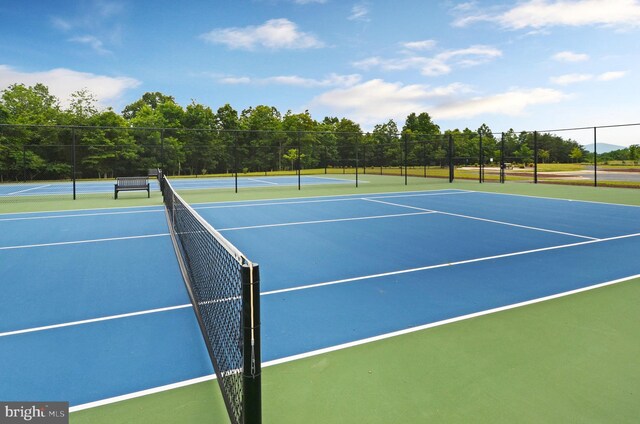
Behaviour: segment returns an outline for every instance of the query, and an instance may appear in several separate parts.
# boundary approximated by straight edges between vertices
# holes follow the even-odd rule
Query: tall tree
[[[66,124],[75,125],[88,125],[91,118],[98,113],[97,103],[98,101],[97,97],[87,89],[82,89],[71,94],[70,104],[65,111]]]
[[[126,106],[125,107],[122,112],[122,115],[125,119],[130,120],[136,117],[137,114],[142,110],[143,106],[147,106],[153,110],[154,110],[161,104],[166,102],[170,102],[175,103],[175,100],[173,96],[168,96],[162,93],[158,92],[146,92],[140,99]]]

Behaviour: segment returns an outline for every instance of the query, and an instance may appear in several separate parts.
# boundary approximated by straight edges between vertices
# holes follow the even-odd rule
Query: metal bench
[[[117,177],[114,192],[115,199],[119,198],[118,197],[118,191],[123,191],[146,190],[148,194],[148,197],[150,197],[150,186],[148,177]]]

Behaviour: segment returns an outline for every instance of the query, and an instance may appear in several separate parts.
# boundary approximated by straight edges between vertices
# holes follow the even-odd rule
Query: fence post
[[[27,183],[27,175],[26,156],[26,143],[24,143],[22,147],[22,158],[23,178],[23,182]]]
[[[408,185],[408,137],[406,133],[403,133],[402,136],[404,140],[404,168],[405,186]]]
[[[301,134],[299,129],[297,132],[297,157],[296,164],[298,180],[298,190],[301,190]]]
[[[484,160],[483,143],[482,134],[479,130],[478,132],[479,136],[479,183],[483,183],[483,174]]]
[[[454,180],[454,173],[453,152],[453,138],[451,132],[448,136],[448,144],[449,144],[448,148],[449,174],[449,181],[451,184]]]
[[[537,184],[538,182],[538,132],[534,130],[534,183]]]
[[[234,132],[233,146],[234,166],[234,177],[235,189],[235,193],[238,193],[238,158],[237,151],[238,137],[238,133]]]
[[[165,170],[165,164],[164,145],[164,127],[160,132],[160,141],[161,147],[160,145],[161,150],[160,151],[161,169],[163,169],[163,172],[167,172]]]
[[[598,187],[597,172],[597,127],[593,127],[594,133],[594,151],[593,155],[594,159],[594,187]]]
[[[505,153],[505,139],[504,132],[502,132],[501,135],[501,145],[500,152],[501,150],[500,167],[500,183],[504,183],[505,181],[505,169],[506,167],[504,159]]]
[[[72,128],[72,176],[73,196],[73,200],[76,200],[76,135],[75,128]]]

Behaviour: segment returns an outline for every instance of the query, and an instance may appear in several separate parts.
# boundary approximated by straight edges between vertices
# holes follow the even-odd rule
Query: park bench
[[[118,197],[118,192],[123,191],[146,190],[148,193],[148,197],[150,197],[150,186],[149,182],[148,177],[117,177],[116,179],[115,190],[114,194],[116,200]]]

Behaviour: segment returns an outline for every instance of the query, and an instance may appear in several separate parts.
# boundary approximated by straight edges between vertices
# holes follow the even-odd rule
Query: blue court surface
[[[263,361],[268,362],[458,317],[552,296],[640,275],[640,207],[452,190],[445,190],[192,205],[195,209],[248,257],[261,265]],[[44,399],[69,401],[73,407],[212,374],[211,366],[179,271],[162,207],[132,208],[0,215],[0,263],[4,294],[0,299],[0,400]]]
[[[56,195],[73,194],[73,185],[71,181],[61,182],[12,183],[0,184],[0,197]],[[235,177],[196,177],[192,178],[172,178],[172,184],[176,190],[223,189],[235,188],[236,182]],[[257,176],[253,177],[239,176],[238,181],[238,187],[247,188],[278,186],[294,186],[298,184],[298,176]],[[85,194],[114,193],[115,178],[103,181],[77,181],[76,186],[76,194]],[[338,184],[353,183],[347,179],[328,176],[301,176],[300,185]],[[151,190],[159,190],[158,182],[150,178]]]

